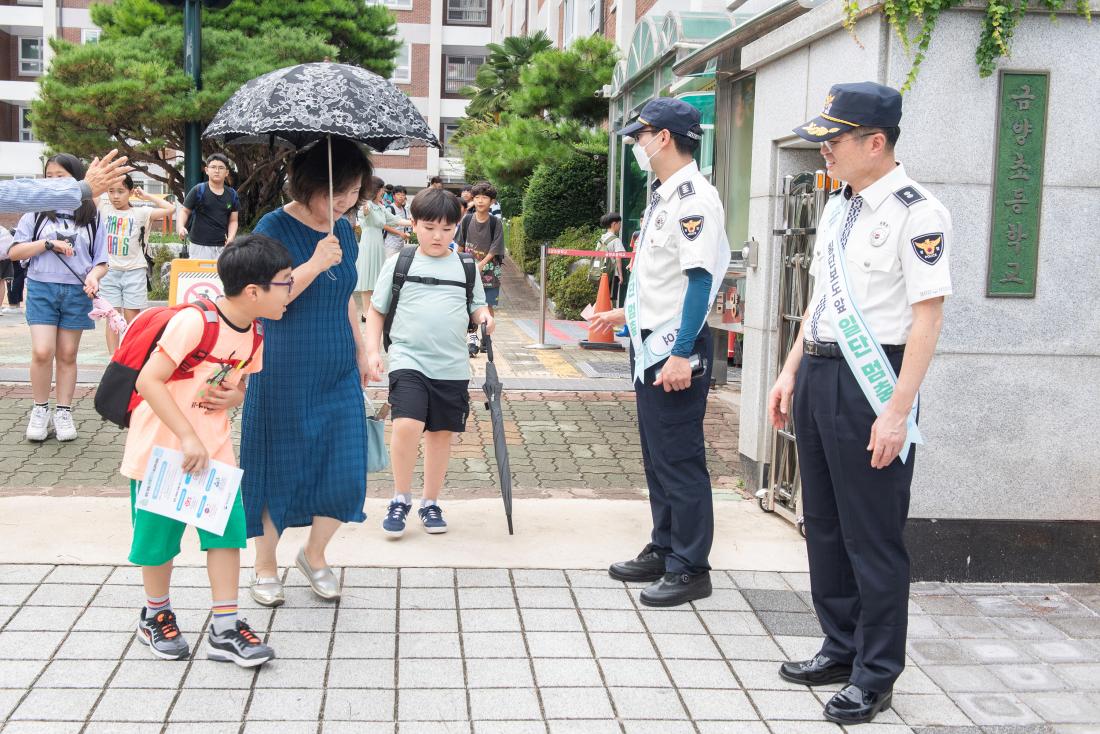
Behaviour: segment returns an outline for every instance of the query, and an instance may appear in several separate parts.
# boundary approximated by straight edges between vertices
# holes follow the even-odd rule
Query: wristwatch
[[[47,251],[51,251],[54,249],[54,245],[53,241],[49,240],[45,240],[45,250]]]

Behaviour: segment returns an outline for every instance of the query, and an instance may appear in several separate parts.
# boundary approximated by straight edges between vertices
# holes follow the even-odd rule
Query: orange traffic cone
[[[615,339],[614,329],[600,329],[590,325],[588,339],[580,341],[579,346],[586,349],[623,350],[623,346]],[[608,275],[604,272],[601,276],[595,307],[595,312],[605,312],[612,309],[612,304],[610,296],[610,285]]]

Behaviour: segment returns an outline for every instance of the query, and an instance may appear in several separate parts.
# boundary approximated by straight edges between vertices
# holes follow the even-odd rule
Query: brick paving
[[[516,498],[575,497],[614,499],[638,499],[645,496],[645,482],[637,433],[633,392],[577,392],[507,391],[502,406]],[[79,440],[63,444],[51,439],[39,445],[26,442],[23,435],[30,398],[30,385],[0,383],[0,461],[6,470],[0,475],[0,496],[35,495],[68,496],[128,496],[128,482],[118,474],[125,437],[124,432],[100,420],[92,405],[93,387],[78,387],[75,413],[81,433]],[[445,493],[455,499],[494,497],[499,493],[491,426],[481,392],[474,391],[469,426],[454,446]],[[711,398],[705,423],[709,466],[716,491],[736,491],[738,484],[737,415],[734,407],[716,395]],[[392,476],[387,472],[369,477],[368,495],[375,498],[392,496]],[[371,390],[373,400],[385,400],[385,390]]]
[[[172,601],[193,654],[179,663],[154,660],[132,633],[142,595],[136,568],[104,566],[0,565],[0,718],[3,733],[299,732],[638,733],[719,732],[790,734],[842,731],[821,719],[822,704],[838,686],[812,690],[786,683],[775,674],[779,661],[801,658],[818,650],[817,626],[808,602],[806,573],[714,572],[714,597],[676,610],[651,610],[637,605],[635,588],[610,580],[602,570],[343,568],[344,598],[336,604],[314,599],[297,570],[286,571],[288,604],[276,610],[259,609],[243,594],[243,614],[275,647],[279,658],[255,672],[207,661],[202,636],[210,616],[204,569],[177,569]],[[911,598],[909,665],[895,687],[894,706],[872,725],[849,729],[860,734],[916,732],[920,734],[1080,734],[1098,731],[1100,703],[1100,585],[917,585]]]

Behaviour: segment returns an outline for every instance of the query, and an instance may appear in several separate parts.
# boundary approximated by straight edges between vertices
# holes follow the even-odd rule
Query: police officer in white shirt
[[[713,536],[713,511],[710,479],[706,464],[703,424],[710,381],[713,342],[705,321],[731,257],[724,228],[725,216],[717,191],[700,173],[693,157],[703,136],[698,111],[683,101],[659,97],[646,104],[637,120],[618,132],[633,139],[633,154],[643,171],[652,171],[656,179],[642,224],[624,308],[598,313],[593,320],[597,327],[629,326],[640,438],[653,518],[651,541],[635,559],[613,564],[608,573],[618,580],[654,582],[640,593],[640,602],[650,606],[674,606],[711,595],[708,558]]]
[[[820,652],[809,660],[782,664],[781,677],[804,685],[847,684],[824,707],[825,718],[841,724],[865,723],[891,705],[892,686],[904,667],[910,568],[903,537],[915,460],[917,396],[940,334],[944,297],[952,292],[948,263],[953,234],[948,210],[926,189],[909,178],[894,156],[903,102],[897,90],[870,82],[835,85],[828,94],[822,114],[793,131],[804,139],[819,143],[830,176],[847,184],[828,199],[819,223],[811,269],[814,285],[799,337],[768,397],[770,421],[778,428],[787,426],[793,403],[813,601],[825,636]]]

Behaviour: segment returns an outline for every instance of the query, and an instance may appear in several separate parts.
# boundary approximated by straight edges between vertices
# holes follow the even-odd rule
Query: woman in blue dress
[[[309,539],[297,554],[296,563],[317,595],[326,599],[339,599],[340,583],[325,559],[325,548],[343,522],[362,522],[366,488],[366,426],[362,389],[366,384],[365,348],[352,295],[356,285],[358,245],[351,225],[342,215],[361,205],[371,177],[371,166],[365,153],[354,142],[332,140],[333,196],[329,198],[327,145],[323,142],[297,154],[290,163],[287,185],[292,202],[264,216],[253,231],[278,239],[290,250],[295,266],[290,304],[282,320],[265,322],[264,369],[250,378],[243,413],[240,463],[244,473],[241,489],[247,516],[249,537],[256,537],[256,566],[250,594],[260,605],[277,606],[284,601],[275,552],[281,533],[288,527],[310,527]],[[335,221],[334,234],[328,234],[330,215]]]

